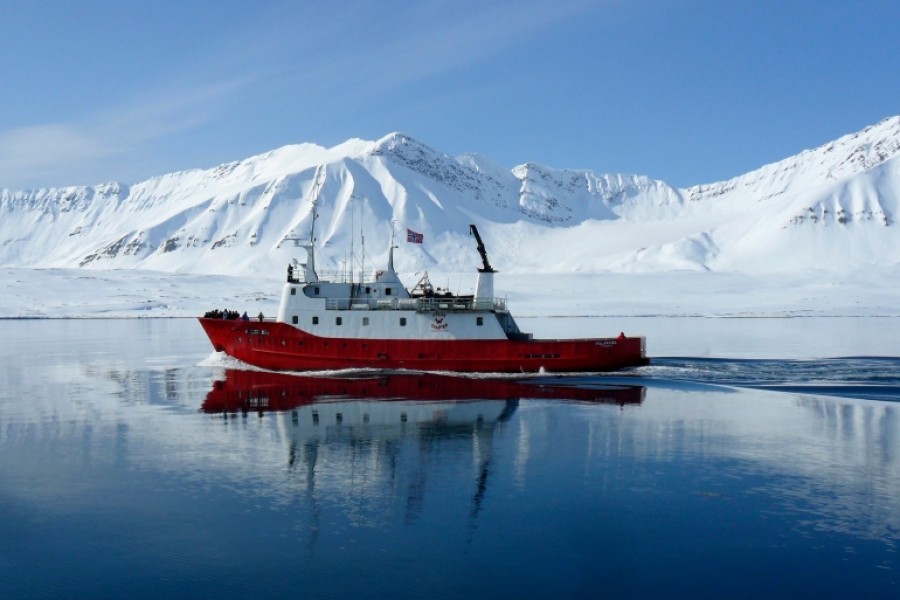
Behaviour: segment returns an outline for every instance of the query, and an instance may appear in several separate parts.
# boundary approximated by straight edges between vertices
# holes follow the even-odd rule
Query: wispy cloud
[[[287,65],[294,75],[316,85],[316,91],[350,87],[355,95],[375,93],[422,81],[484,61],[511,48],[532,43],[547,32],[605,2],[594,0],[562,2],[528,1],[482,5],[440,0],[412,4],[410,8],[397,14],[375,15],[384,8],[380,5],[369,5],[354,15],[329,22],[316,21],[316,29],[310,34],[302,33],[294,41],[297,61]]]
[[[0,133],[0,187],[18,188],[45,178],[52,179],[58,182],[60,176],[73,176],[91,164],[109,157],[112,151],[106,141],[97,136],[95,132],[73,124],[46,124],[19,128]]]
[[[266,106],[279,106],[281,111],[301,99],[325,105],[338,101],[362,111],[370,101],[400,87],[411,85],[475,63],[529,40],[598,4],[590,1],[551,3],[534,1],[487,5],[442,1],[415,3],[406,8],[387,10],[381,2],[360,2],[349,8],[323,11],[321,5],[287,3],[261,11],[238,30],[215,40],[198,40],[198,52],[174,67],[169,82],[147,81],[138,72],[119,83],[130,86],[130,101],[100,108],[92,114],[73,114],[68,121],[27,124],[0,132],[0,188],[24,188],[95,183],[134,175],[149,176],[147,163],[163,164],[155,154],[168,143],[199,146],[192,151],[198,156],[207,151],[190,140],[191,133],[220,121],[240,119],[233,111],[237,104],[251,105],[260,90],[279,99],[266,98]]]
[[[142,95],[134,102],[91,117],[100,135],[105,138],[121,137],[121,145],[130,146],[190,131],[215,119],[224,108],[227,100],[251,84],[255,79],[249,75],[244,77],[204,82],[192,82],[173,86]]]
[[[594,2],[522,2],[509,5],[489,5],[485,8],[451,19],[441,19],[438,11],[429,15],[430,22],[426,27],[409,29],[405,34],[387,39],[381,50],[369,54],[370,60],[393,66],[392,72],[395,80],[406,82],[431,77],[475,63],[519,45],[527,45],[546,31],[559,26],[560,22],[581,13]],[[452,4],[440,3],[447,9]]]
[[[139,95],[134,101],[86,116],[77,122],[44,124],[17,128],[0,133],[0,188],[24,188],[99,183],[115,177],[117,173],[131,173],[139,171],[133,166],[141,161],[141,154],[149,145],[192,131],[216,118],[226,100],[250,83],[250,78],[210,82],[205,84],[170,88]]]

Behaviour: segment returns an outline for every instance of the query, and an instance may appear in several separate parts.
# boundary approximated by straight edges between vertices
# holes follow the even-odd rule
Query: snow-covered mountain
[[[399,270],[449,272],[470,270],[479,263],[467,224],[477,223],[494,266],[505,272],[649,272],[682,269],[757,273],[884,266],[900,264],[900,232],[896,223],[900,190],[900,119],[897,115],[859,132],[727,181],[678,189],[644,176],[557,169],[529,163],[507,170],[478,155],[449,156],[398,132],[377,141],[352,140],[329,149],[310,144],[294,145],[211,169],[170,173],[139,183],[0,192],[0,266],[37,268],[138,269],[185,273],[252,275],[281,272],[290,258],[304,256],[289,240],[308,236],[313,196],[318,197],[317,260],[324,269],[352,263],[354,270],[375,268],[385,260],[393,221],[401,234],[396,259]],[[405,244],[405,227],[424,233],[425,244]]]

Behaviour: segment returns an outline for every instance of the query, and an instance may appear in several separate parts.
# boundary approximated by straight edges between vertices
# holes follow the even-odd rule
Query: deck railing
[[[415,298],[371,299],[331,298],[326,299],[326,310],[414,310],[418,312],[451,311],[496,310],[505,311],[507,306],[507,298],[498,298],[477,299],[470,297],[421,297]]]

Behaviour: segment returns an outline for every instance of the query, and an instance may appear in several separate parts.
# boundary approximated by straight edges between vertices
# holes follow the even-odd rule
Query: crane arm
[[[477,249],[483,262],[483,268],[478,270],[481,272],[490,273],[495,272],[488,260],[485,247],[483,242],[475,225],[470,223],[470,233],[475,237],[477,244]]]

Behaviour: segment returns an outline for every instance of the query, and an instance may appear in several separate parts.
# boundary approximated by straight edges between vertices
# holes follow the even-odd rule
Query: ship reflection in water
[[[495,433],[517,410],[520,399],[546,399],[594,404],[637,405],[644,401],[645,387],[629,385],[601,385],[590,389],[528,380],[475,378],[428,374],[368,374],[351,377],[315,377],[256,371],[226,370],[224,380],[215,381],[201,408],[205,413],[222,414],[226,419],[239,415],[277,413],[287,441],[287,464],[292,471],[300,465],[303,475],[298,483],[309,499],[316,493],[318,478],[349,482],[350,490],[340,484],[338,493],[371,498],[384,496],[374,490],[390,478],[390,488],[397,490],[396,479],[404,479],[402,503],[406,521],[415,520],[424,506],[427,472],[421,461],[447,454],[449,464],[470,453],[475,466],[471,491],[469,517],[474,520],[478,515],[487,489]],[[371,458],[380,466],[360,468],[359,464],[372,464]]]
[[[202,406],[204,413],[220,413],[282,411],[293,410],[310,405],[340,402],[347,405],[355,401],[383,401],[390,404],[401,403],[405,406],[425,402],[450,402],[455,404],[476,401],[497,403],[504,406],[503,412],[511,412],[519,398],[549,399],[623,405],[641,403],[646,389],[641,386],[612,385],[586,388],[540,382],[530,383],[526,380],[475,378],[428,374],[396,374],[360,375],[353,377],[321,377],[297,376],[280,373],[229,369],[225,371],[225,379],[216,381]],[[373,413],[382,413],[389,404],[380,404]]]

